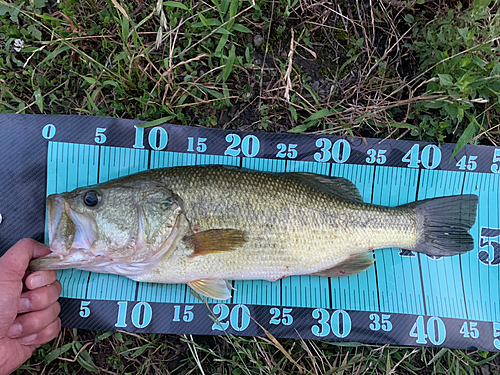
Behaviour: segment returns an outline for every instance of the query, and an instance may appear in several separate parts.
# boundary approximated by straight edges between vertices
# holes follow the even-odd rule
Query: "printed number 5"
[[[500,323],[496,322],[494,322],[493,325],[493,336],[495,337],[494,344],[495,348],[500,350],[500,340],[496,337],[499,337],[500,335]]]
[[[88,306],[90,305],[90,301],[81,301],[80,310],[80,312],[79,313],[82,318],[87,318],[89,315],[90,317],[90,309]]]
[[[106,130],[106,128],[96,128],[95,138],[95,142],[99,144],[102,144],[106,142],[106,136],[104,133]]]

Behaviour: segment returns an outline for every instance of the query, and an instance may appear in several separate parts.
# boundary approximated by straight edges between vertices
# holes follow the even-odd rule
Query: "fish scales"
[[[275,280],[289,275],[310,274],[332,266],[348,258],[354,253],[365,252],[369,249],[391,246],[413,248],[416,242],[416,227],[414,215],[408,210],[387,208],[366,204],[342,201],[294,181],[267,174],[243,172],[239,170],[216,167],[208,167],[192,173],[188,170],[180,172],[170,169],[154,171],[151,175],[164,181],[171,190],[180,192],[187,218],[192,225],[202,231],[220,228],[235,228],[249,233],[248,241],[240,248],[233,252],[211,254],[201,257],[187,257],[189,250],[174,256],[137,280],[157,281],[166,279],[187,281],[195,274],[202,277],[209,277],[215,268],[223,279],[258,279]]]

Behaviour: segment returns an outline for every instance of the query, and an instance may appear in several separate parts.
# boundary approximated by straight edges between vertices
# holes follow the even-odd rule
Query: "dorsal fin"
[[[363,199],[356,185],[350,181],[344,178],[326,176],[303,172],[294,172],[292,173],[285,173],[283,176],[316,190],[318,190],[339,199],[346,200],[358,203],[362,203]]]

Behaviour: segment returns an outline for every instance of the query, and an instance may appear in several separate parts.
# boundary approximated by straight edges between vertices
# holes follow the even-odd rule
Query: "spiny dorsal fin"
[[[372,266],[375,260],[370,253],[362,253],[351,257],[343,262],[331,268],[310,275],[314,276],[335,277],[348,276],[360,273],[360,272],[364,271]]]
[[[346,200],[359,203],[363,203],[363,199],[358,189],[355,184],[345,178],[333,177],[302,172],[285,173],[283,176],[316,190],[318,190],[342,200]]]
[[[191,257],[213,253],[229,251],[235,250],[243,245],[247,241],[245,232],[235,229],[213,229],[211,230],[203,231],[184,238],[183,241],[192,247],[194,251],[190,256]]]
[[[190,287],[196,292],[201,295],[214,299],[219,300],[226,300],[232,297],[229,289],[233,289],[231,285],[222,279],[201,279],[199,280],[195,280],[186,284]]]

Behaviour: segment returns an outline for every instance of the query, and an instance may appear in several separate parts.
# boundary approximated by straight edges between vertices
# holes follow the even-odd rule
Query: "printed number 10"
[[[133,325],[137,328],[143,328],[147,327],[150,323],[152,319],[152,309],[150,305],[146,302],[138,302],[132,310],[131,319]],[[117,321],[114,327],[123,328],[127,327],[126,320],[128,301],[121,301],[116,303],[119,305]]]

